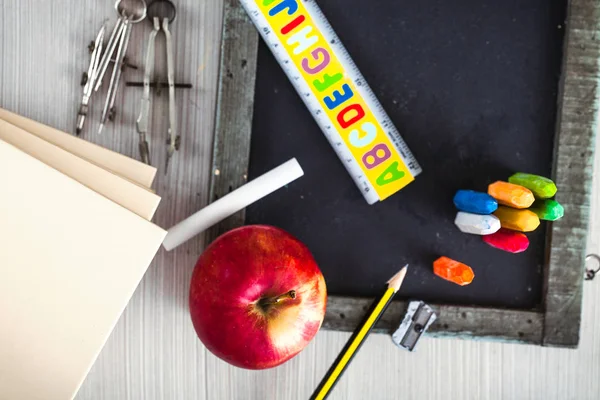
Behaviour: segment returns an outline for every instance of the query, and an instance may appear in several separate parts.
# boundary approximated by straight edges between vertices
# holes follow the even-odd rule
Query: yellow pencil
[[[401,285],[407,272],[408,265],[404,267],[387,282],[387,287],[384,292],[372,305],[371,309],[367,314],[362,322],[354,332],[337,358],[311,397],[310,400],[322,400],[326,398],[368,335],[388,306]]]

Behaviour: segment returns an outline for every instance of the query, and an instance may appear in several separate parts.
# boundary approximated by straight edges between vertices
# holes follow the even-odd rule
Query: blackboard
[[[380,2],[376,5],[361,1],[329,0],[318,3],[423,168],[423,173],[410,185],[388,199],[371,206],[367,204],[263,40],[259,45],[249,172],[250,180],[292,157],[296,157],[306,173],[298,182],[247,208],[247,223],[265,223],[278,226],[298,236],[313,252],[326,278],[329,293],[348,296],[376,296],[384,280],[408,262],[411,270],[400,295],[438,302],[526,308],[535,308],[541,301],[545,240],[545,225],[530,235],[531,245],[527,252],[516,255],[504,253],[483,243],[480,237],[461,233],[453,224],[456,211],[451,200],[458,189],[487,190],[487,185],[519,171],[551,176],[552,158],[566,6],[566,1],[529,0],[525,1],[466,0],[451,2],[437,0]],[[472,266],[477,277],[471,285],[460,288],[433,275],[432,262],[443,254]]]
[[[213,163],[221,169],[212,186],[215,198],[240,185],[239,172],[244,170],[244,181],[252,179],[295,156],[305,171],[304,177],[254,204],[219,229],[238,224],[271,224],[289,231],[308,245],[325,275],[330,301],[325,327],[349,330],[370,298],[376,294],[384,281],[407,262],[411,267],[399,299],[421,299],[440,307],[441,322],[435,331],[571,347],[578,343],[580,288],[583,264],[582,227],[586,228],[591,172],[589,167],[597,107],[582,99],[597,94],[597,86],[570,83],[598,73],[598,45],[584,45],[595,38],[600,17],[599,5],[588,1],[520,1],[462,0],[448,3],[439,0],[380,2],[325,0],[317,2],[420,164],[424,172],[398,193],[376,205],[368,205],[264,42],[245,38],[251,26],[236,3],[227,0],[225,11],[221,86]],[[557,199],[565,205],[567,216],[555,224],[544,223],[529,236],[532,245],[526,252],[514,255],[491,248],[476,236],[460,233],[453,223],[456,212],[451,199],[458,189],[486,190],[489,183],[507,179],[513,172],[528,172],[555,178],[559,188]],[[431,263],[443,254],[472,266],[476,278],[470,286],[460,287],[434,276]],[[379,326],[387,332],[398,321],[404,303],[400,303]],[[252,88],[245,87],[246,103],[232,99],[233,84],[241,79]],[[576,325],[565,329],[565,311],[559,309],[566,296],[577,304],[568,320]],[[257,61],[248,71],[248,59]],[[246,170],[238,167],[246,160]]]

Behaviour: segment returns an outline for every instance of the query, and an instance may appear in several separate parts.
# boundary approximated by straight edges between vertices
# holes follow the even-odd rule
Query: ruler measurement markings
[[[340,133],[332,129],[332,122],[308,85],[308,82],[303,79],[298,68],[292,61],[285,48],[281,43],[279,37],[275,34],[275,41],[268,40],[267,36],[273,33],[269,23],[259,9],[251,6],[252,0],[240,0],[265,42],[288,77],[313,117],[340,158],[345,161],[346,168],[360,189],[368,193],[373,186],[363,174],[354,157],[347,146],[340,142]],[[337,59],[343,66],[346,77],[356,85],[358,93],[362,96],[366,104],[390,141],[413,176],[419,175],[421,169],[412,153],[396,128],[372,89],[370,87],[337,35],[319,8],[312,1],[305,2],[305,7],[317,26],[317,30],[328,43]],[[371,200],[365,196],[371,205]]]

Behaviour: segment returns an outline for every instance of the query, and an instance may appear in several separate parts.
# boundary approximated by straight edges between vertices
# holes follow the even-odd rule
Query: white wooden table
[[[348,334],[322,331],[300,355],[281,367],[266,371],[249,371],[233,368],[211,355],[196,337],[187,312],[187,299],[189,280],[196,259],[201,252],[199,239],[171,253],[160,251],[79,392],[78,399],[306,399],[347,339]],[[600,398],[600,280],[585,283],[581,342],[579,350],[564,350],[506,344],[424,338],[415,354],[397,350],[386,335],[372,335],[335,389],[331,399],[508,399],[579,400]],[[110,0],[83,1],[67,0],[0,0],[0,106],[66,131],[73,131],[81,92],[79,81],[90,60],[86,48],[105,19],[111,29],[116,17]],[[194,89],[177,91],[182,148],[167,176],[160,170],[155,189],[164,198],[154,222],[166,228],[206,204],[215,104],[222,4],[220,0],[175,0],[179,10],[178,18],[171,27],[176,45],[176,80],[194,83]],[[96,100],[86,131],[85,138],[137,158],[137,142],[134,134],[141,90],[122,87],[117,100],[118,113],[116,121],[101,137],[91,133],[97,129],[102,103]],[[166,131],[167,96],[154,97],[152,149],[156,165],[164,164],[164,141],[154,133]],[[596,175],[589,252],[600,253],[600,180]],[[144,22],[134,29],[128,57],[141,68],[149,25]],[[142,69],[125,71],[125,79],[142,81]],[[187,173],[197,177],[192,185],[180,184]],[[166,61],[160,60],[156,68],[164,73]],[[161,56],[164,42],[159,38],[157,54]]]

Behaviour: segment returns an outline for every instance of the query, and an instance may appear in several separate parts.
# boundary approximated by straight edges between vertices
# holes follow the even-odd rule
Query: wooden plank
[[[429,328],[428,333],[434,336],[443,336],[459,338],[486,338],[500,341],[537,344],[541,344],[543,319],[543,313],[534,311],[527,311],[430,304],[435,310],[438,317],[434,324]],[[360,322],[371,304],[372,299],[366,298],[355,298],[336,296],[329,296],[327,310],[323,325],[324,329],[352,332]],[[397,329],[405,314],[408,303],[401,301],[394,301],[388,308],[375,327],[373,332],[389,334]]]
[[[549,231],[549,261],[546,272],[544,337],[543,344],[547,346],[576,347],[579,341],[581,317],[582,287],[593,175],[593,165],[598,113],[598,86],[600,57],[600,4],[596,0],[572,0],[569,7],[563,66],[563,75],[558,117],[554,170],[555,181],[559,189],[556,198],[565,208],[565,217],[553,225]]]
[[[187,309],[190,277],[204,240],[199,236],[172,252],[159,251],[81,388],[77,399],[195,399],[206,399],[205,376],[212,374],[205,369],[205,349],[193,330]],[[104,22],[110,34],[117,17],[113,1],[86,1],[58,0],[51,2],[24,0],[16,2],[0,1],[0,15],[4,22],[0,30],[0,106],[4,108],[64,131],[73,132],[82,91],[79,78],[89,63],[88,45]],[[193,89],[176,90],[177,115],[183,143],[171,161],[167,176],[164,170],[166,148],[164,139],[168,128],[168,96],[164,90],[159,97],[152,92],[151,121],[149,135],[153,163],[159,170],[153,187],[162,199],[153,222],[166,229],[196,211],[207,203],[218,72],[222,5],[220,1],[177,0],[178,16],[170,27],[173,37],[176,81],[193,83]],[[142,81],[147,40],[152,28],[149,20],[134,25],[128,52],[129,61],[139,66],[139,70],[125,69],[115,104],[118,110],[115,121],[107,125],[101,135],[96,134],[108,84],[91,98],[91,111],[82,138],[130,157],[138,158],[137,135],[134,131],[142,94],[141,88],[126,87],[124,81]],[[166,79],[166,65],[164,35],[159,35],[156,44],[156,79]],[[42,67],[30,60],[45,59]]]
[[[246,183],[249,160],[251,130],[252,124],[257,52],[258,48],[258,33],[238,0],[225,0],[223,22],[221,56],[216,116],[210,189],[210,201],[214,201]],[[209,230],[206,237],[209,242],[228,230],[244,224],[245,212],[242,210]]]

